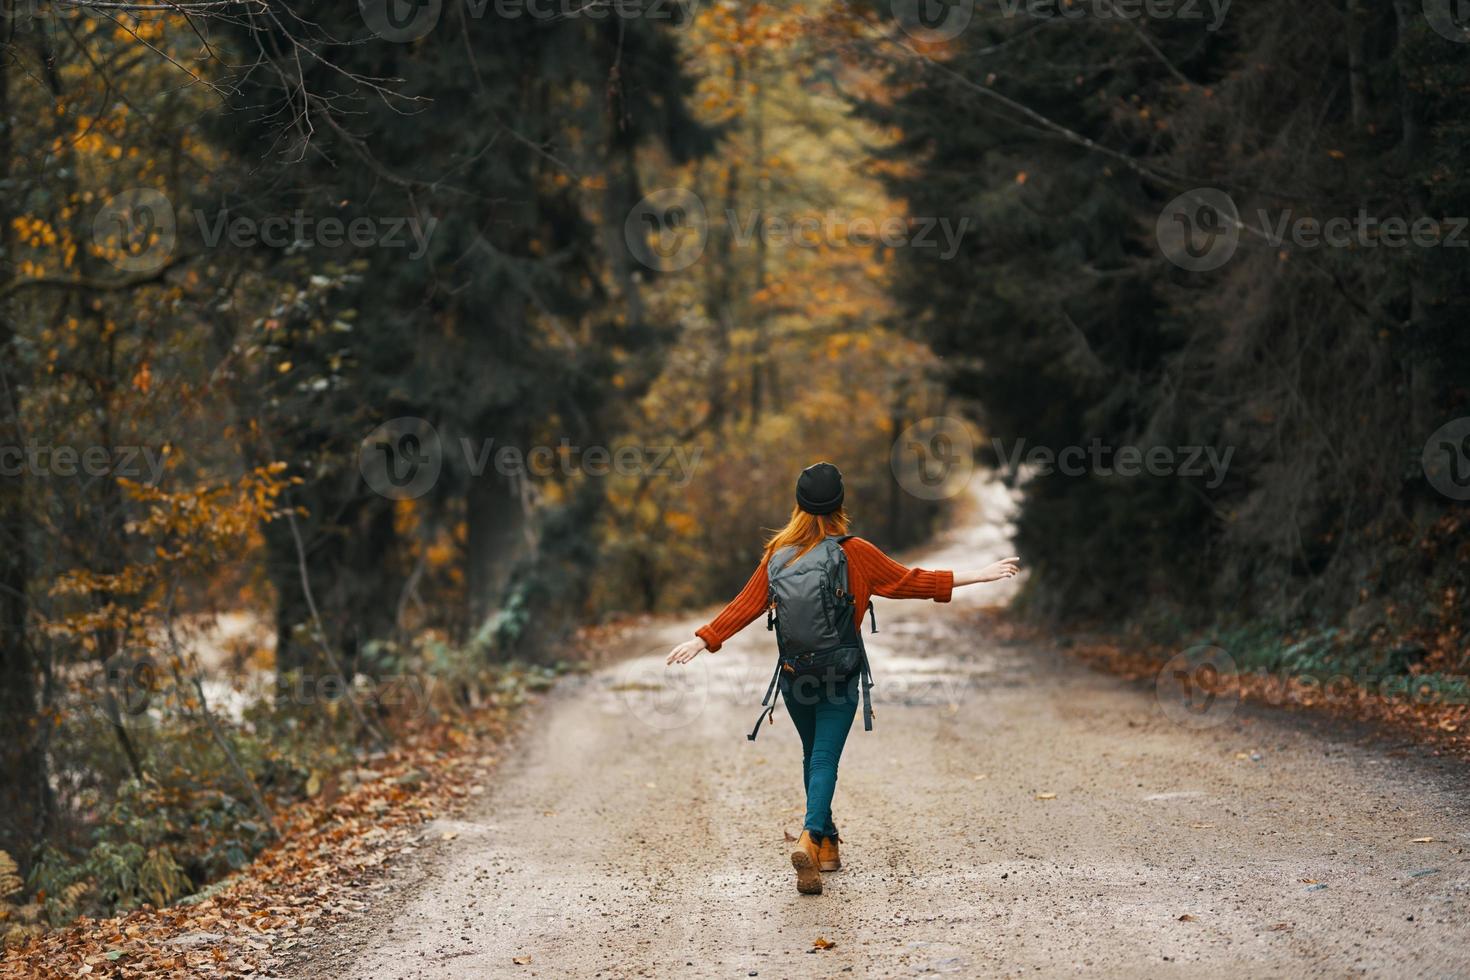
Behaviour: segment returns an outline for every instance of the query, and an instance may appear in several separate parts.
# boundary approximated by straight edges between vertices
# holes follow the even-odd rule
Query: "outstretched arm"
[[[873,595],[896,599],[932,599],[939,602],[948,602],[953,586],[953,573],[946,570],[933,571],[920,568],[909,568],[891,558],[875,545],[863,538],[851,538],[845,546],[849,562],[856,579],[861,579]]]
[[[934,571],[906,567],[890,558],[874,545],[862,538],[853,538],[848,547],[849,559],[858,566],[875,595],[897,599],[930,598],[947,603],[954,587],[1011,578],[1017,573],[1018,557],[1007,557],[977,571],[962,572]]]
[[[759,616],[766,608],[769,586],[764,558],[739,594],[708,624],[696,631],[696,637],[674,647],[665,663],[669,664],[690,662],[701,652],[718,650],[724,642]]]

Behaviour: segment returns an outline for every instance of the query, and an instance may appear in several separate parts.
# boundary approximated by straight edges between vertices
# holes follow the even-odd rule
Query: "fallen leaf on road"
[[[836,943],[829,941],[822,937],[818,937],[813,943],[814,948],[821,950],[825,950],[835,947]]]
[[[1301,878],[1300,881],[1305,884],[1314,884],[1318,883],[1318,879],[1305,878]]]
[[[1039,800],[1048,800],[1055,799],[1057,794],[1055,793],[1040,793],[1035,798]]]
[[[1435,838],[1431,837],[1422,837],[1413,839],[1409,842],[1414,843],[1428,843],[1435,842]]]
[[[517,965],[528,965],[531,963],[532,959],[530,955],[525,955],[523,956],[517,956],[512,958],[512,962]]]
[[[1179,916],[1177,921],[1186,922],[1191,922],[1196,921],[1196,917],[1190,914],[1186,913]]]
[[[1280,922],[1269,927],[1269,931],[1292,931],[1293,927],[1291,924],[1284,922]]]
[[[790,833],[789,830],[783,830],[783,835],[786,842],[794,842],[798,840],[798,838]]]

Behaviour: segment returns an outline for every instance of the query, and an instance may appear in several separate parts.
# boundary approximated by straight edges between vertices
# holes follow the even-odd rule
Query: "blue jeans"
[[[793,682],[782,681],[782,697],[790,717],[801,739],[803,748],[803,780],[806,796],[804,828],[814,836],[836,836],[838,832],[832,818],[831,807],[837,780],[838,764],[859,703],[859,676],[855,675],[845,681],[825,682],[817,678],[799,678]]]

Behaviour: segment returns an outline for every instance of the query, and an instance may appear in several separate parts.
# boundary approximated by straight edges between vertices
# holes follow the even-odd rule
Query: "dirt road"
[[[746,741],[774,654],[766,631],[755,627],[679,674],[662,668],[662,654],[693,627],[687,621],[645,634],[634,660],[562,686],[542,707],[476,814],[434,829],[456,831],[379,890],[334,955],[305,965],[304,975],[359,978],[546,977],[1052,976],[1470,976],[1470,793],[1463,768],[1339,727],[1241,708],[1204,731],[1170,722],[1151,693],[1084,669],[1052,650],[996,644],[972,624],[981,586],[953,605],[879,600],[880,632],[870,643],[878,697],[875,732],[853,731],[842,765],[835,810],[844,838],[845,871],[826,875],[824,896],[797,895],[782,833],[800,831],[800,745],[784,714],[753,743]],[[916,559],[927,567],[976,564],[1001,555],[1003,530],[983,513],[948,543]],[[814,952],[819,936],[836,946]]]

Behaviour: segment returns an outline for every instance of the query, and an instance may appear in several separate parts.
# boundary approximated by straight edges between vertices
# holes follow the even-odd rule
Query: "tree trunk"
[[[24,468],[0,464],[0,848],[12,854],[23,876],[29,872],[34,848],[42,838],[50,811],[46,759],[39,742],[42,720],[37,716],[36,667],[27,632],[29,557],[26,529]],[[10,185],[13,153],[12,110],[9,100],[9,53],[0,66],[0,183],[9,189],[0,198],[0,255],[6,282],[14,275],[15,234],[13,226],[15,194]],[[22,444],[19,399],[20,367],[10,348],[14,337],[13,300],[0,305],[0,448]],[[17,26],[13,0],[0,0],[0,23]]]
[[[1396,59],[1399,65],[1399,111],[1401,127],[1400,149],[1406,159],[1412,159],[1419,155],[1422,133],[1419,115],[1419,101],[1404,75],[1415,66],[1406,64],[1404,39],[1418,26],[1418,19],[1423,16],[1423,8],[1417,0],[1393,0],[1397,23],[1397,46]]]
[[[1351,117],[1354,130],[1361,136],[1372,120],[1369,106],[1370,94],[1368,81],[1366,43],[1368,23],[1363,0],[1348,0],[1346,10],[1347,46],[1348,56]]]
[[[467,543],[466,567],[467,599],[470,635],[474,635],[498,606],[515,564],[525,553],[525,513],[520,496],[511,480],[488,469],[470,481],[466,497]]]

